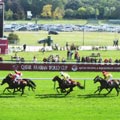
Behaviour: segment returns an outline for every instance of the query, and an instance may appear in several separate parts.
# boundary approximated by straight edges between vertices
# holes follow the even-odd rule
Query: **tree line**
[[[32,15],[32,18],[40,18],[49,19],[47,18],[54,19],[93,19],[120,19],[120,13],[119,15],[120,7],[120,0],[4,0],[5,6],[5,19],[8,20],[23,20],[27,19],[27,11],[31,11]]]

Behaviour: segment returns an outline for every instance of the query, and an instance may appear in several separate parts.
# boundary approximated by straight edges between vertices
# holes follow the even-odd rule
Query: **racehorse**
[[[109,92],[104,95],[108,95],[113,89],[114,87],[117,93],[117,97],[119,94],[119,90],[120,80],[116,80],[114,79],[110,81],[109,82],[102,78],[98,76],[97,75],[94,79],[94,83],[95,83],[99,82],[100,84],[100,85],[96,91],[93,93],[99,92],[100,95],[100,92],[104,89],[105,89]]]
[[[20,81],[19,85],[18,83],[14,83],[12,79],[9,75],[9,73],[6,77],[6,78],[3,79],[1,85],[5,84],[6,82],[8,84],[8,88],[7,86],[3,91],[3,94],[7,89],[9,92],[9,89],[13,89],[13,94],[17,91],[15,90],[20,91],[21,91],[21,97],[24,93],[24,90],[26,86],[27,86],[33,90],[33,88],[34,90],[36,86],[34,82],[29,79],[24,79],[20,80]]]
[[[56,88],[57,92],[59,93],[58,89],[60,89],[61,93],[65,92],[66,93],[65,96],[69,94],[71,92],[72,92],[74,87],[76,86],[81,89],[84,89],[83,85],[82,87],[80,83],[75,81],[71,80],[71,83],[69,83],[65,81],[58,76],[56,76],[51,80],[54,82],[56,82],[57,81],[59,86],[57,87]],[[65,89],[69,88],[68,89],[68,90]]]
[[[28,85],[30,91],[31,88],[33,92],[35,88],[36,90],[36,85],[31,79],[23,78],[22,80],[26,81],[29,86]],[[29,84],[30,84],[31,85],[29,85]]]

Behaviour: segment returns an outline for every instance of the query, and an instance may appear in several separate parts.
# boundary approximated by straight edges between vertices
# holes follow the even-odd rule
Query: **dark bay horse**
[[[13,89],[13,94],[18,91],[21,91],[21,95],[22,95],[24,94],[24,90],[26,86],[27,86],[33,90],[34,90],[36,86],[34,82],[29,79],[24,79],[20,80],[20,84],[16,83],[14,83],[12,79],[9,75],[9,73],[6,77],[6,78],[3,79],[1,85],[4,85],[6,82],[8,84],[8,88],[7,86],[3,91],[3,94],[7,89],[9,92],[9,89]]]
[[[36,88],[36,85],[32,80],[27,78],[23,78],[22,80],[26,81],[30,91],[30,88],[33,92]]]
[[[57,81],[59,86],[56,88],[57,92],[59,92],[58,89],[60,89],[61,93],[65,92],[66,94],[64,95],[68,95],[71,91],[72,92],[74,87],[76,86],[81,89],[84,89],[83,85],[82,87],[80,83],[75,81],[71,80],[71,83],[68,83],[59,77],[57,76],[56,76],[51,80],[54,82],[56,82]],[[68,90],[65,89],[69,88],[68,89]]]
[[[94,79],[94,83],[95,83],[99,82],[100,84],[100,85],[96,91],[93,93],[99,92],[100,95],[100,92],[104,89],[105,89],[109,92],[104,95],[108,95],[113,89],[115,89],[117,93],[117,97],[119,94],[119,90],[120,80],[116,80],[114,79],[109,82],[98,76],[97,75]]]

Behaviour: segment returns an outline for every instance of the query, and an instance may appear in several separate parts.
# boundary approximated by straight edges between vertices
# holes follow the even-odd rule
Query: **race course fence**
[[[118,63],[7,63],[1,62],[0,65],[0,70],[13,70],[28,71],[118,71],[116,72],[120,71],[120,64]]]
[[[54,78],[29,78],[27,79],[36,80],[52,80]],[[93,78],[71,78],[74,80],[93,80]],[[0,78],[0,80],[4,79],[5,78]]]
[[[74,80],[83,80],[84,82],[84,87],[86,87],[86,81],[89,80],[93,80],[93,78],[71,78]],[[29,78],[27,79],[36,80],[51,80],[51,82],[53,78]],[[0,80],[3,80],[5,78],[0,78]]]

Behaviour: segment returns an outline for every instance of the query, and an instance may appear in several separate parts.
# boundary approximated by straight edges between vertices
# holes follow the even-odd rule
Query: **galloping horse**
[[[66,95],[67,95],[71,92],[72,92],[74,87],[76,86],[81,89],[84,89],[83,85],[82,87],[80,83],[75,81],[71,80],[71,83],[68,83],[62,79],[57,76],[56,76],[51,80],[54,82],[56,82],[57,81],[59,85],[60,86],[56,88],[57,92],[59,93],[58,89],[60,89],[61,93],[66,92],[65,96]],[[68,88],[69,88],[69,90],[65,90]]]
[[[31,88],[33,92],[35,88],[36,90],[36,85],[31,79],[23,78],[22,80],[26,81],[29,86],[28,85],[30,91]],[[31,85],[29,85],[29,84],[30,84]]]
[[[7,86],[3,91],[3,94],[7,89],[9,92],[9,89],[13,89],[13,95],[16,91],[15,90],[17,89],[18,92],[18,90],[22,92],[21,95],[25,94],[24,93],[24,90],[26,86],[27,86],[33,90],[34,90],[36,86],[34,82],[29,79],[24,79],[20,80],[20,84],[16,83],[15,84],[11,78],[10,79],[9,73],[6,77],[6,78],[3,79],[1,85],[5,84],[6,82],[8,84],[8,88]]]
[[[117,95],[118,96],[119,94],[119,90],[120,80],[114,80],[116,79],[109,81],[111,82],[108,82],[102,78],[98,76],[97,75],[94,79],[94,83],[99,82],[100,84],[100,85],[96,91],[93,93],[99,92],[100,95],[100,92],[104,89],[105,89],[109,92],[104,95],[108,95],[113,89],[114,87],[116,89]]]

